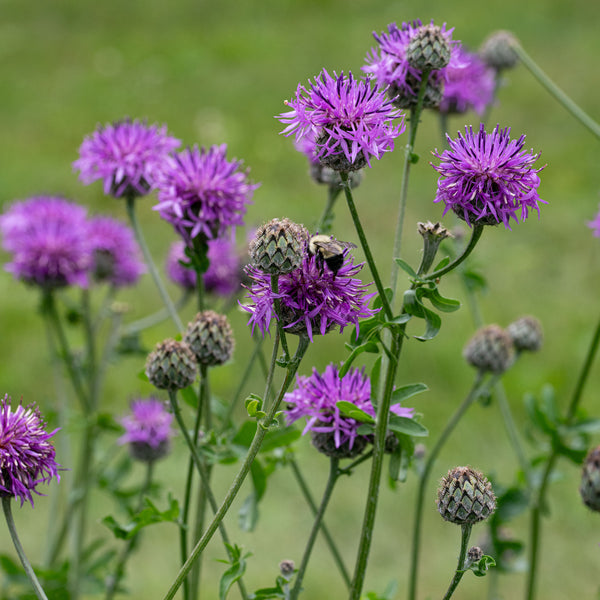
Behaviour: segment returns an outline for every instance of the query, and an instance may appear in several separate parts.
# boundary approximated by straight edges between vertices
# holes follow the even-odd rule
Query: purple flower
[[[88,281],[87,276],[92,260],[92,253],[87,234],[86,212],[84,208],[62,198],[39,196],[12,205],[0,218],[0,230],[3,236],[3,247],[12,254],[12,261],[4,267],[16,277],[30,283],[49,289],[71,285],[87,286]]]
[[[287,125],[281,133],[288,135],[295,133],[297,143],[307,136],[316,139],[316,157],[326,166],[338,171],[352,171],[360,169],[367,163],[371,167],[370,157],[378,159],[386,152],[394,149],[394,139],[404,131],[403,114],[386,98],[385,91],[372,86],[369,81],[356,81],[350,73],[331,76],[324,68],[307,89],[299,83],[295,98],[285,103],[293,109],[275,117]],[[394,125],[391,120],[401,118],[400,123]]]
[[[371,400],[371,386],[369,378],[360,370],[351,368],[341,379],[337,367],[329,364],[321,376],[314,367],[312,376],[297,376],[297,388],[285,395],[284,400],[287,404],[286,419],[289,424],[306,417],[306,424],[303,435],[310,431],[320,433],[333,433],[336,449],[345,444],[351,449],[357,437],[368,437],[358,435],[357,430],[361,423],[340,413],[336,403],[340,401],[349,402],[375,419],[375,413]],[[396,415],[412,418],[414,409],[401,407],[398,403],[389,408]]]
[[[199,234],[210,240],[223,235],[229,226],[242,225],[246,209],[258,184],[249,184],[247,171],[241,171],[241,161],[227,161],[225,156],[228,147],[224,144],[207,149],[188,148],[167,160],[158,180],[158,194],[159,204],[154,207],[162,218],[171,223],[185,241],[189,242]]]
[[[306,253],[301,266],[297,269],[278,277],[278,292],[277,296],[280,300],[283,326],[288,332],[296,334],[307,334],[312,342],[314,333],[323,335],[336,326],[342,331],[348,325],[358,326],[359,319],[371,317],[376,311],[368,307],[369,301],[375,294],[366,294],[367,286],[353,277],[359,273],[364,263],[355,266],[345,250],[345,260],[343,266],[336,273],[320,267],[315,256]],[[252,304],[241,307],[252,315],[247,323],[252,325],[252,334],[257,325],[263,335],[269,328],[271,321],[275,316],[274,303],[275,296],[272,291],[270,275],[263,272],[250,265],[245,269],[252,283],[248,293]]]
[[[403,23],[399,29],[395,23],[388,25],[388,33],[372,34],[380,46],[372,48],[367,58],[367,65],[363,66],[362,70],[373,75],[380,86],[388,88],[388,94],[400,107],[408,107],[416,102],[422,76],[422,71],[409,65],[407,58],[407,49],[412,39],[417,35],[422,24],[419,19],[411,23]],[[448,67],[456,67],[461,63],[458,54],[459,42],[450,39],[453,29],[446,31],[445,24],[440,28],[442,34],[448,41],[451,52],[449,65],[444,68],[430,71],[427,86],[434,90],[439,90],[446,78]],[[424,106],[437,106],[436,98],[431,97],[431,103],[426,95]]]
[[[495,87],[495,71],[484,63],[477,54],[468,52],[461,48],[458,52],[458,59],[461,64],[457,65],[450,64],[446,69],[446,81],[442,98],[439,108],[440,112],[447,113],[463,113],[471,109],[481,115],[493,100]]]
[[[129,444],[130,450],[133,457],[144,462],[151,462],[167,455],[170,449],[170,440],[174,433],[171,426],[173,416],[167,409],[164,403],[155,398],[151,397],[147,399],[139,399],[131,402],[131,413],[122,418],[121,422],[126,431],[124,435],[117,441],[121,444]]]
[[[131,195],[136,196],[146,195],[154,186],[156,174],[165,158],[181,144],[180,140],[167,135],[166,126],[148,125],[144,122],[132,121],[129,118],[99,127],[92,135],[85,138],[79,150],[80,158],[73,163],[73,168],[80,171],[80,180],[85,184],[89,184],[98,179],[102,179],[104,183],[104,194],[119,197]]]
[[[241,269],[240,258],[236,250],[234,238],[218,238],[208,241],[208,251],[209,267],[203,276],[205,290],[218,296],[227,297],[240,289],[241,283]],[[185,253],[185,242],[177,241],[171,245],[166,264],[166,271],[171,280],[185,289],[191,290],[196,288],[196,274],[193,268],[186,267],[180,263],[189,263],[189,259]]]
[[[593,235],[596,237],[600,237],[600,209],[598,213],[596,216],[593,220],[588,222],[587,224],[593,231]]]
[[[36,489],[37,484],[50,482],[53,477],[59,480],[58,465],[55,461],[55,450],[49,440],[57,430],[50,433],[45,431],[45,425],[37,408],[33,404],[24,408],[20,402],[14,411],[11,406],[11,399],[7,393],[0,403],[0,496],[19,498],[22,505],[27,500],[33,505],[32,492],[41,495]]]
[[[147,269],[141,257],[139,248],[132,231],[128,226],[110,217],[95,217],[89,221],[88,228],[89,241],[93,251],[93,258],[92,275],[99,281],[107,281],[116,287],[131,285],[135,284],[139,278]]]
[[[547,203],[538,196],[537,189],[540,182],[538,174],[544,167],[535,169],[533,165],[540,155],[523,151],[525,135],[516,140],[509,140],[510,127],[502,130],[497,126],[491,134],[486,133],[481,123],[479,132],[474,133],[472,127],[466,127],[464,137],[460,132],[454,141],[447,135],[449,149],[440,154],[436,151],[433,155],[441,159],[440,166],[432,165],[440,174],[435,202],[445,202],[444,216],[451,209],[470,226],[474,223],[486,225],[504,224],[510,230],[510,217],[518,222],[518,211],[523,221],[528,215],[531,208],[539,213],[538,202]]]

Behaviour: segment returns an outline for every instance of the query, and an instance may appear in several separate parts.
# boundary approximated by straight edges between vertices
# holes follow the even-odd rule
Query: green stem
[[[365,234],[354,202],[349,181],[348,174],[340,171],[340,175],[344,186],[344,190],[349,210],[351,214],[355,227],[358,236],[366,259],[372,274],[386,316],[389,320],[393,319],[393,312],[390,303],[386,294]]]
[[[408,600],[416,600],[421,534],[426,488],[433,465],[444,445],[458,423],[467,410],[476,399],[489,386],[482,386],[484,372],[478,371],[470,391],[447,423],[438,440],[428,456],[422,471],[420,475],[415,507],[415,517],[413,523],[413,528],[409,585]],[[494,376],[488,383],[498,378],[500,376]]]
[[[165,306],[159,310],[147,316],[134,321],[124,326],[121,331],[122,336],[126,336],[135,334],[150,327],[160,323],[170,317],[170,312]],[[175,309],[178,310],[182,309],[189,301],[192,295],[192,294],[189,290],[185,290],[182,295],[175,304]]]
[[[600,139],[600,125],[595,121],[555,84],[518,43],[513,43],[511,46],[525,66],[550,94],[576,119],[595,136]]]
[[[11,501],[13,497],[7,496],[2,496],[2,503],[4,514],[10,534],[12,540],[17,553],[27,576],[31,583],[38,600],[48,600],[46,595],[39,581],[36,576],[20,542],[16,529],[12,513]]]
[[[155,265],[139,224],[135,210],[135,196],[129,194],[126,199],[126,205],[127,213],[137,241],[141,249],[148,269],[158,290],[163,302],[179,332],[183,332],[184,328],[176,309],[162,281]]]
[[[126,564],[139,538],[140,533],[139,531],[129,539],[120,554],[114,570],[112,574],[108,579],[105,600],[112,600],[116,592],[120,582],[123,577]],[[146,464],[146,471],[144,481],[139,493],[138,502],[136,510],[136,514],[140,512],[144,505],[144,498],[150,489],[152,480],[154,461],[151,461]]]
[[[334,560],[347,587],[349,588],[351,583],[350,576],[346,568],[341,555],[330,532],[325,523],[321,523],[321,531],[324,537]],[[315,518],[318,513],[318,508],[314,500],[306,482],[295,459],[292,458],[289,463],[293,473],[304,497],[312,512]],[[338,475],[341,473],[338,469]]]
[[[339,459],[330,457],[330,469],[329,476],[325,490],[322,497],[321,504],[315,517],[312,529],[307,542],[301,563],[297,573],[291,595],[291,600],[297,600],[302,589],[302,584],[310,556],[320,528],[325,512],[338,477],[338,467]]]
[[[460,255],[453,261],[444,267],[433,272],[423,278],[423,280],[434,280],[451,271],[461,264],[471,253],[480,239],[484,229],[485,225],[474,223],[472,234],[468,244]]]
[[[280,299],[278,296],[278,274],[271,274],[270,278],[271,280],[271,288],[273,295],[273,299],[276,316],[277,329],[286,360],[288,360],[290,356],[287,340],[283,327],[281,311],[281,304]]]
[[[196,559],[205,548],[209,542],[225,516],[238,493],[262,444],[267,431],[271,425],[285,393],[293,381],[295,373],[308,346],[308,339],[304,336],[300,336],[298,348],[294,357],[288,365],[285,378],[275,402],[269,408],[265,417],[258,422],[256,431],[244,461],[234,479],[221,505],[215,514],[211,522],[207,527],[203,535],[190,554],[187,560],[178,573],[173,583],[165,596],[163,600],[172,600],[186,577]]]
[[[337,185],[328,185],[328,194],[326,206],[321,216],[315,226],[315,231],[321,234],[327,234],[331,229],[331,223],[333,216],[333,209],[336,201],[342,189]]]
[[[554,443],[541,479],[538,492],[535,498],[531,512],[529,552],[529,568],[526,589],[526,600],[534,600],[536,593],[541,527],[541,517],[546,504],[546,494],[551,475],[559,455],[559,448]],[[593,336],[570,402],[567,410],[565,426],[571,425],[574,419],[597,352],[600,341],[600,321],[599,319]]]
[[[445,595],[444,595],[443,600],[449,600],[453,594],[457,587],[465,572],[465,561],[468,549],[468,544],[472,528],[472,524],[463,524],[461,527],[461,545],[459,558],[455,574]]]

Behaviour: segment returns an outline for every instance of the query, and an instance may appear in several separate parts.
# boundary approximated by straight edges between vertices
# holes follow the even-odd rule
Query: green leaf
[[[428,289],[426,296],[434,307],[439,310],[443,312],[453,312],[459,309],[461,304],[458,300],[442,297],[436,285],[436,287]]]
[[[255,421],[244,421],[232,439],[232,442],[234,445],[241,446],[246,449],[250,447],[256,431],[257,426]]]
[[[474,291],[478,291],[482,292],[488,289],[487,282],[484,276],[472,270],[464,270],[462,274],[465,285],[469,290]]]
[[[437,336],[440,330],[441,326],[441,318],[434,312],[426,308],[423,308],[424,314],[424,318],[427,324],[425,333],[421,336],[414,336],[414,338],[420,341],[427,341],[432,339]]]
[[[407,313],[403,313],[395,317],[391,320],[386,321],[385,320],[384,325],[400,325],[408,322],[412,317],[413,316]]]
[[[382,308],[383,304],[382,298],[378,295],[377,295],[373,302],[373,307],[374,309],[378,309]],[[385,289],[384,287],[384,292],[385,296],[388,301],[388,303],[391,302],[393,294],[391,288],[387,287]]]
[[[600,432],[600,419],[595,419],[592,418],[588,419],[583,419],[564,429],[571,433],[585,433],[589,434],[596,433]]]
[[[428,436],[428,430],[422,425],[413,419],[393,414],[390,415],[388,428],[393,431],[399,433],[417,437],[424,437]]]
[[[294,427],[289,426],[270,430],[266,434],[260,449],[261,453],[269,452],[277,448],[289,446],[301,436],[301,432]]]
[[[402,259],[398,258],[395,259],[396,264],[412,278],[415,279],[419,279],[419,277],[416,272],[407,262]]]
[[[380,374],[382,361],[382,356],[379,356],[375,361],[371,369],[370,376],[371,386],[371,390],[375,392],[373,395],[377,395],[376,394],[376,390],[378,390]],[[374,407],[377,403],[373,403]]]
[[[342,415],[347,417],[352,418],[360,422],[373,424],[376,421],[369,414],[363,411],[357,407],[353,403],[346,401],[339,401],[335,403]]]
[[[413,396],[428,390],[429,389],[426,384],[422,383],[416,383],[412,384],[408,384],[400,387],[396,389],[392,392],[391,401],[392,404],[400,403],[409,398]]]
[[[192,386],[188,386],[180,391],[181,396],[186,404],[195,410],[198,410],[198,398],[196,392]]]
[[[254,530],[258,521],[259,514],[258,509],[258,503],[255,492],[252,492],[247,496],[239,510],[238,515],[238,524],[241,530],[246,532],[250,532]]]
[[[486,575],[489,568],[497,565],[494,558],[485,554],[480,560],[469,565],[468,569],[472,571],[476,576],[481,577]]]
[[[261,418],[265,414],[261,411],[262,405],[262,398],[254,394],[250,394],[245,401],[245,407],[247,411],[249,417],[254,418]]]
[[[408,161],[412,164],[414,164],[418,163],[420,157],[419,156],[419,155],[413,152],[412,151],[408,157]]]
[[[451,259],[450,256],[446,256],[437,264],[433,270],[434,272],[439,270],[443,268],[449,264]]]
[[[232,562],[230,567],[225,571],[220,580],[219,589],[219,600],[226,600],[227,595],[233,584],[241,578],[245,572],[246,566],[245,556],[241,556],[241,551],[237,546],[233,547],[229,546],[232,551]]]

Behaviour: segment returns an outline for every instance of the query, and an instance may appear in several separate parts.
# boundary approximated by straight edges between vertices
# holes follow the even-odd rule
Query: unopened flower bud
[[[197,313],[195,320],[189,323],[184,336],[184,340],[192,350],[199,364],[210,366],[222,365],[231,359],[234,347],[234,336],[227,317],[210,310]]]
[[[466,345],[463,351],[463,356],[469,364],[482,371],[486,371],[496,374],[501,374],[507,370],[511,365],[514,359],[514,349],[512,340],[509,334],[503,329],[497,325],[488,325],[478,330]]]
[[[519,43],[516,38],[510,31],[499,30],[491,34],[483,43],[479,51],[480,58],[489,66],[499,71],[506,69],[513,68],[517,63],[519,59],[513,47]]]
[[[484,553],[482,549],[478,546],[473,546],[468,550],[467,557],[469,563],[474,563],[479,561],[483,557]]]
[[[280,562],[279,567],[281,573],[284,577],[288,577],[293,574],[295,569],[295,565],[294,561],[289,559],[285,559]]]
[[[598,446],[588,453],[583,465],[582,476],[580,488],[580,494],[584,504],[594,511],[600,512],[600,446]]]
[[[543,340],[543,334],[541,324],[539,320],[532,316],[523,316],[507,326],[507,331],[510,336],[517,351],[525,351],[536,352],[541,348]]]
[[[157,388],[173,391],[185,388],[194,382],[197,372],[197,363],[193,352],[185,342],[179,342],[172,339],[167,339],[157,345],[152,353],[147,358],[145,371],[150,382]]]
[[[418,232],[423,238],[424,247],[423,248],[423,258],[419,273],[424,274],[428,272],[434,260],[440,245],[442,241],[448,237],[452,237],[452,234],[443,226],[438,222],[435,224],[429,221],[424,223],[419,221],[418,225]]]
[[[257,230],[256,235],[250,243],[250,254],[253,264],[260,270],[266,273],[277,275],[288,273],[299,267],[303,259],[305,245],[310,235],[304,226],[297,224],[286,218],[281,219],[274,219],[264,224]]]
[[[439,70],[449,65],[451,52],[450,45],[441,28],[432,24],[428,24],[420,27],[415,37],[412,38],[407,48],[406,57],[409,64],[414,68],[421,70]]]
[[[457,524],[473,524],[483,520],[490,516],[496,510],[496,499],[490,483],[484,475],[478,471],[469,467],[457,467],[450,470],[442,480],[438,493],[437,505],[441,516],[447,521]]]

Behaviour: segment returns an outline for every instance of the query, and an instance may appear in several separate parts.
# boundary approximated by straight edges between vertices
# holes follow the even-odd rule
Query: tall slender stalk
[[[326,206],[321,216],[315,226],[315,231],[324,234],[328,233],[331,229],[331,222],[333,218],[333,208],[338,197],[342,190],[341,187],[334,185],[328,185],[328,194]]]
[[[465,572],[465,561],[467,553],[469,540],[472,528],[472,524],[469,523],[461,525],[461,545],[457,567],[453,578],[446,593],[443,598],[443,600],[449,600],[453,594],[457,587]]]

